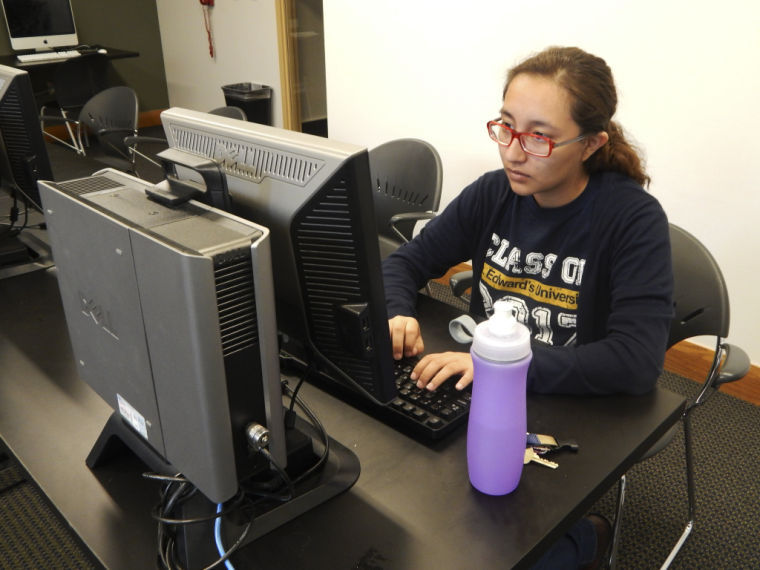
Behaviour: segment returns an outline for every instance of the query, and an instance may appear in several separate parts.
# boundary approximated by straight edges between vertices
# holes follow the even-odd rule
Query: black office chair
[[[138,100],[136,92],[128,86],[116,86],[103,90],[90,99],[84,106],[79,115],[80,124],[96,137],[98,143],[97,147],[91,145],[89,156],[107,165],[126,172],[135,173],[133,156],[124,142],[126,136],[136,136],[138,131]]]
[[[688,520],[683,532],[661,568],[669,567],[692,531],[694,525],[695,503],[693,459],[692,455],[690,417],[692,410],[702,404],[723,384],[739,380],[749,372],[751,362],[746,352],[739,347],[724,342],[729,332],[730,308],[727,288],[721,271],[715,259],[699,240],[681,228],[670,224],[670,234],[673,257],[675,315],[671,325],[668,343],[668,349],[683,340],[699,336],[713,336],[716,340],[712,363],[703,383],[696,396],[688,401],[682,417],[685,450],[688,508]],[[626,478],[624,474],[619,481],[617,506],[613,532],[613,539],[609,562],[610,567],[614,567],[625,494]],[[639,461],[648,459],[666,447],[673,438],[676,429],[674,425]]]
[[[53,80],[53,90],[54,104],[44,104],[40,110],[40,119],[43,133],[50,138],[74,150],[77,154],[85,155],[87,143],[86,133],[82,128],[79,118],[82,108],[93,96],[107,88],[106,70],[107,58],[101,54],[89,54],[66,60],[56,67]],[[61,138],[50,132],[45,131],[45,126],[52,124],[64,124],[69,136],[68,141]]]
[[[403,243],[411,240],[416,221],[433,218],[440,204],[442,184],[442,166],[439,154],[431,144],[419,139],[404,138],[390,141],[369,150],[369,160],[371,179],[374,190],[374,206],[382,260]]]

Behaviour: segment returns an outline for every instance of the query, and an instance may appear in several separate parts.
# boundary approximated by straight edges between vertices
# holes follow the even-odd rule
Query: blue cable
[[[215,541],[218,553],[222,558],[226,553],[226,552],[223,546],[221,536],[221,516],[216,518],[214,528],[214,533]],[[234,567],[228,558],[225,562],[225,565],[228,570],[234,570]],[[221,513],[222,509],[222,503],[219,503],[216,510],[217,514]]]

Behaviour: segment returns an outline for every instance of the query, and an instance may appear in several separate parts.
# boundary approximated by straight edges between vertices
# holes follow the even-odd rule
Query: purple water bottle
[[[527,371],[532,357],[529,329],[515,319],[510,301],[495,301],[493,316],[476,327],[471,349],[474,371],[467,437],[467,456],[469,476],[472,485],[481,492],[491,495],[503,495],[512,492],[518,485],[523,468],[527,426],[526,413],[526,387]]]

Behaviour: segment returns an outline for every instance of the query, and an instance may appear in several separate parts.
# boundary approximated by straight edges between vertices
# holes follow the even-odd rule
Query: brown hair
[[[617,107],[617,94],[611,70],[604,60],[575,47],[550,47],[526,60],[509,70],[503,96],[512,80],[523,72],[553,78],[571,95],[573,101],[571,112],[573,119],[581,128],[583,133],[595,133],[606,131],[609,136],[608,142],[595,152],[583,165],[589,174],[599,171],[617,171],[630,177],[642,185],[648,185],[650,179],[645,170],[639,153],[626,139],[622,129],[612,118]]]

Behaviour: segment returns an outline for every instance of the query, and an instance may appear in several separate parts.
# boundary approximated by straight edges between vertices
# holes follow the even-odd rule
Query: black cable
[[[315,369],[313,363],[309,363],[303,375],[299,379],[294,390],[292,390],[290,395],[291,401],[289,407],[289,413],[294,414],[294,408],[297,398],[298,393],[306,380],[310,378]]]
[[[296,494],[293,482],[287,473],[274,459],[267,449],[261,449],[260,451],[279,474],[288,489],[289,494],[285,500],[286,501],[293,499]]]
[[[180,519],[170,516],[173,510],[198,492],[197,488],[181,475],[168,476],[151,473],[143,473],[144,477],[165,482],[160,494],[160,501],[153,514],[158,522],[157,536],[158,552],[158,562],[161,567],[167,570],[184,570],[176,555],[176,540],[174,527],[211,521],[220,518],[236,509],[246,498],[244,493],[240,489],[235,497],[226,503],[224,507],[212,516]],[[210,570],[224,563],[243,543],[254,521],[249,520],[232,546],[227,549],[218,559],[203,569]]]
[[[329,437],[326,430],[321,422],[316,415],[290,387],[286,384],[284,388],[289,394],[291,398],[291,402],[295,402],[308,417],[314,427],[318,432],[322,440],[324,449],[322,454],[318,461],[310,468],[295,479],[294,484],[302,481],[324,465],[328,458],[330,449]]]

